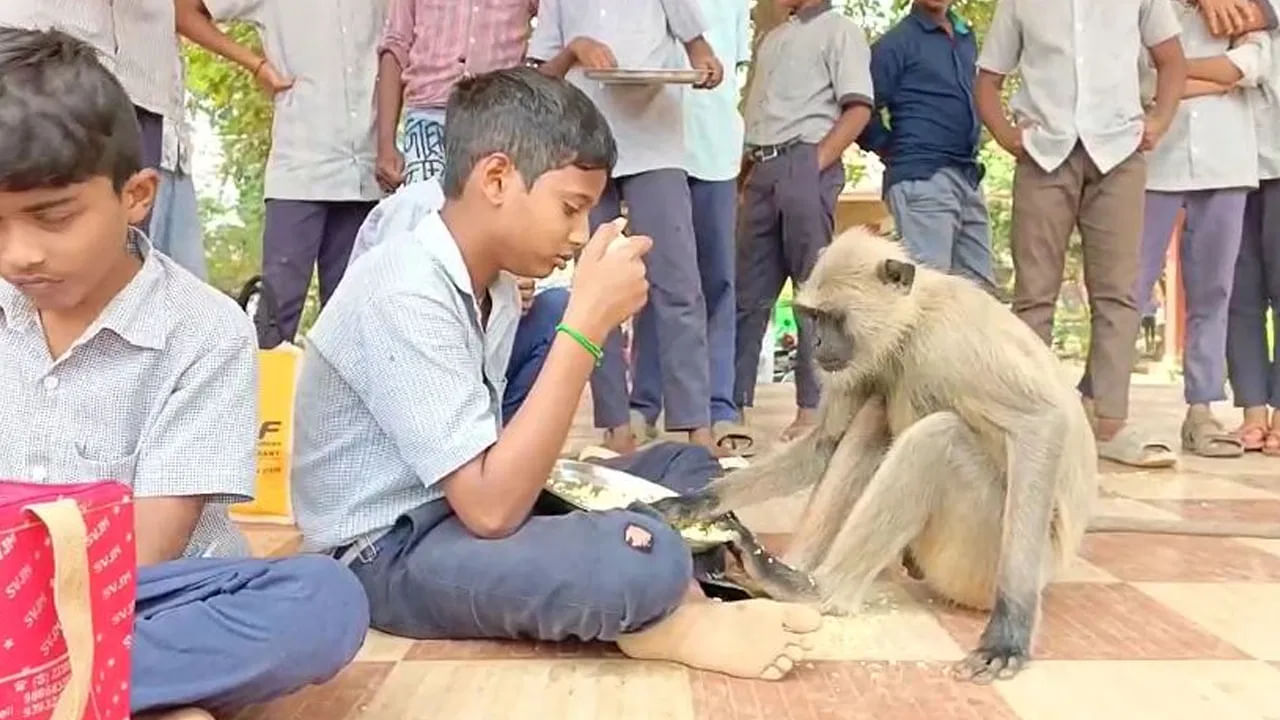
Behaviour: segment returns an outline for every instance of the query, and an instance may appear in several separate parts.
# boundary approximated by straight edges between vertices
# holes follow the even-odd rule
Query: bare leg
[[[817,410],[812,408],[801,408],[797,407],[796,415],[791,425],[784,429],[780,436],[780,440],[784,442],[788,442],[800,436],[815,426],[818,418]]]

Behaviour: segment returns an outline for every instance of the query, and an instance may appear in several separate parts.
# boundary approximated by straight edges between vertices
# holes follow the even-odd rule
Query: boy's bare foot
[[[810,634],[821,626],[822,618],[816,609],[802,605],[780,603],[766,598],[737,602],[686,602],[666,618],[652,627],[619,637],[616,643],[622,652],[632,658],[673,661],[695,668],[746,678],[769,680],[778,680],[790,672],[812,646]]]
[[[625,455],[635,452],[637,448],[637,440],[630,424],[608,429],[604,432],[603,447],[620,455]]]
[[[801,436],[817,424],[817,410],[808,408],[797,408],[796,416],[792,424],[783,431],[780,437],[781,442],[788,442]]]

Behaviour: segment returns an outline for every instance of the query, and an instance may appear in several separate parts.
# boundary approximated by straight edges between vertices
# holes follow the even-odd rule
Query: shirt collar
[[[143,258],[142,266],[126,286],[110,301],[82,336],[86,340],[93,337],[103,330],[110,330],[128,342],[138,347],[158,350],[163,349],[167,338],[166,308],[156,297],[164,280],[165,269],[145,234],[131,227],[129,243],[132,249]],[[0,280],[0,309],[10,330],[20,330],[39,322],[38,313],[33,303],[13,285]]]
[[[913,5],[909,15],[920,27],[927,32],[938,31],[942,29],[938,23],[924,11]],[[948,8],[947,15],[957,35],[968,35],[971,29],[967,21],[952,8]]]
[[[478,312],[479,299],[472,285],[469,272],[455,239],[447,227],[438,211],[431,211],[418,226],[420,235],[429,253],[439,261],[451,283],[461,292],[472,300]],[[507,273],[501,271],[489,289],[490,300],[493,304],[491,310],[491,316],[518,302],[518,291],[514,278]]]
[[[823,0],[822,2],[796,10],[793,14],[796,18],[802,21],[808,21],[827,11],[832,9],[832,4],[830,0]]]

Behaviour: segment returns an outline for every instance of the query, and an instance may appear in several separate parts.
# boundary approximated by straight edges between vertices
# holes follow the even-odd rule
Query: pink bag
[[[128,720],[131,647],[136,581],[136,562],[131,491],[127,486],[114,482],[56,486],[0,482],[0,720]]]

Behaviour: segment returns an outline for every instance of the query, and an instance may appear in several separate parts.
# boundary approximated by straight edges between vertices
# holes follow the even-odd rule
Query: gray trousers
[[[1241,245],[1234,271],[1234,279],[1229,306],[1227,337],[1227,366],[1236,406],[1241,407],[1280,406],[1280,354],[1268,352],[1266,333],[1266,313],[1270,309],[1274,319],[1280,320],[1280,179],[1263,180],[1259,188],[1249,194],[1245,207]]]
[[[1230,298],[1241,241],[1247,189],[1240,188],[1184,192],[1146,192],[1139,284],[1135,293],[1137,307],[1146,307],[1165,263],[1166,255],[1179,210],[1185,209],[1186,222],[1180,245],[1180,267],[1186,295],[1187,343],[1184,355],[1184,399],[1187,404],[1204,404],[1225,399],[1227,332]]]
[[[845,180],[843,165],[838,162],[819,172],[816,145],[801,142],[773,158],[755,164],[747,180],[739,232],[736,265],[737,328],[734,401],[739,408],[753,406],[758,363],[765,330],[782,287],[788,278],[795,285],[806,280],[816,262],[819,251],[830,243],[833,234],[836,205]],[[797,407],[817,408],[821,389],[813,362],[812,330],[805,319],[797,317],[799,343],[795,373]]]
[[[473,638],[609,641],[662,619],[682,602],[693,578],[693,559],[683,539],[667,524],[648,515],[623,510],[532,515],[513,535],[497,540],[479,539],[467,530],[443,499],[428,503],[401,517],[390,531],[352,561],[350,566],[369,594],[372,627],[402,637],[444,639]],[[703,447],[666,442],[605,464],[686,493],[695,491],[719,473],[719,465]],[[639,530],[653,538],[648,547],[635,547],[627,541]]]
[[[990,292],[995,288],[992,261],[988,211],[980,187],[975,187],[961,170],[945,166],[928,179],[900,181],[889,187],[885,195],[885,201],[892,215],[903,246],[916,261],[944,272],[953,272],[971,279]]]
[[[650,236],[655,244],[645,259],[650,287],[649,301],[634,321],[637,326],[651,325],[655,332],[638,335],[633,341],[651,342],[656,338],[665,423],[668,430],[689,430],[709,426],[709,403],[710,391],[706,311],[693,226],[690,190],[685,172],[677,169],[659,169],[611,180],[590,216],[592,230],[620,215],[623,201],[628,206],[628,233]],[[605,342],[603,365],[592,374],[591,383],[596,428],[611,428],[629,424],[630,400],[621,331],[615,330]]]
[[[262,256],[263,277],[278,297],[281,331],[284,339],[292,341],[296,333],[314,270],[318,269],[321,306],[327,302],[345,272],[359,227],[376,203],[359,201],[308,201],[268,198],[266,202]]]
[[[193,705],[228,715],[244,707],[288,694],[305,686],[326,682],[350,662],[361,647],[368,627],[368,602],[354,575],[329,557],[305,555],[271,560],[191,558],[141,568],[138,573],[130,706],[134,715]]]

